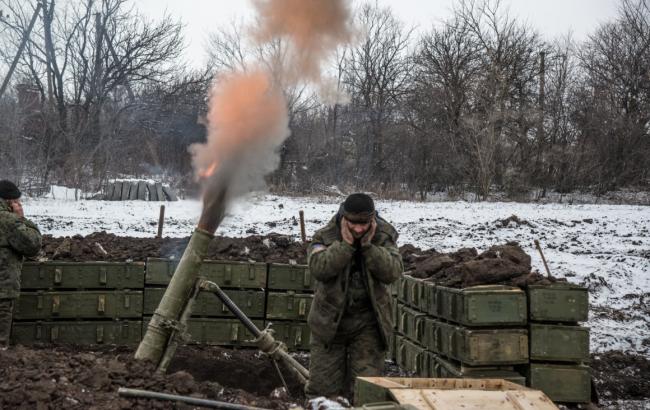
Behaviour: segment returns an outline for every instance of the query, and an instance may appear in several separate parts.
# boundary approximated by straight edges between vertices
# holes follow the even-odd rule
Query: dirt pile
[[[549,284],[558,280],[554,278],[547,278],[539,273],[531,271],[531,259],[516,242],[509,242],[504,245],[496,245],[479,254],[475,248],[463,248],[453,253],[441,253],[434,250],[423,251],[411,245],[402,246],[400,250],[405,266],[405,270],[415,277],[428,280],[446,286],[461,288],[478,285],[499,284],[522,287],[534,284]]]
[[[190,238],[139,238],[118,236],[104,232],[99,232],[84,236],[78,235],[60,238],[44,234],[42,251],[38,258],[42,260],[72,261],[76,262],[89,261],[101,261],[122,262],[127,260],[138,261],[144,261],[149,257],[174,258],[179,260]],[[208,251],[208,258],[218,260],[250,261],[286,263],[293,259],[298,263],[306,263],[306,245],[295,241],[287,236],[276,234],[270,234],[265,236],[254,235],[243,238],[217,237],[211,242]]]
[[[595,385],[599,395],[600,400],[604,401],[625,400],[646,400],[650,399],[650,359],[645,356],[617,351],[609,351],[604,353],[592,354],[592,360],[590,364]]]
[[[287,409],[291,403],[303,403],[301,386],[288,372],[284,374],[292,394],[292,398],[273,398],[273,390],[283,385],[269,359],[253,350],[230,350],[212,346],[184,346],[176,355],[167,374],[156,374],[152,365],[133,360],[134,349],[125,347],[53,346],[46,345],[38,347],[13,347],[5,351],[0,351],[0,408],[124,409],[172,408],[169,402],[127,399],[117,396],[117,388],[124,387],[149,390],[243,404],[270,409]]]

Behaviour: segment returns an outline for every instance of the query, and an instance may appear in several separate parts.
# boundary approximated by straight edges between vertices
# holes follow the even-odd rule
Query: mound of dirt
[[[0,353],[0,408],[135,409],[171,408],[170,403],[143,399],[134,400],[119,397],[116,390],[120,387],[134,388],[243,404],[270,409],[286,409],[293,403],[301,403],[304,399],[301,386],[288,372],[284,372],[292,397],[283,399],[273,397],[272,390],[283,386],[274,367],[268,358],[252,350],[232,350],[211,346],[185,346],[179,349],[166,374],[155,373],[153,366],[133,359],[134,349],[129,347],[118,347],[60,346],[45,345],[33,347],[16,346]]]
[[[599,395],[600,400],[608,401],[623,400],[646,400],[650,399],[650,359],[645,356],[617,351],[609,351],[604,353],[592,354],[592,360],[590,364],[595,385]]]
[[[446,286],[461,288],[478,285],[501,284],[520,287],[524,288],[532,284],[550,284],[558,279],[548,278],[536,272],[531,272],[531,259],[516,242],[510,242],[504,245],[495,245],[479,255],[475,248],[463,248],[453,253],[441,253],[432,249],[423,251],[410,245],[402,246],[400,250],[406,270],[411,275],[418,278],[428,280]]]
[[[42,251],[38,258],[42,260],[72,261],[76,262],[91,261],[104,261],[119,262],[128,260],[137,261],[144,261],[149,257],[174,258],[179,260],[190,238],[139,238],[118,236],[104,232],[99,232],[85,236],[77,235],[70,237],[54,237],[44,234]],[[208,258],[216,260],[250,261],[284,263],[294,260],[298,263],[306,263],[306,244],[294,241],[289,237],[273,233],[265,236],[255,235],[244,238],[215,237],[208,248]]]

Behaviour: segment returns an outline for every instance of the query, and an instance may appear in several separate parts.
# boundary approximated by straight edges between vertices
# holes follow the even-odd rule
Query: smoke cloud
[[[207,142],[190,146],[196,177],[202,182],[204,207],[199,223],[200,228],[214,232],[224,216],[230,200],[264,186],[264,176],[276,169],[279,163],[278,148],[289,135],[287,102],[281,87],[273,80],[280,78],[291,82],[308,81],[314,83],[321,91],[327,82],[321,80],[321,65],[340,44],[349,41],[352,31],[350,27],[351,16],[344,0],[252,0],[258,14],[258,28],[251,33],[258,42],[272,41],[278,38],[286,39],[289,45],[289,61],[278,61],[277,65],[263,70],[261,63],[244,71],[221,74],[214,80],[210,93],[207,120]]]

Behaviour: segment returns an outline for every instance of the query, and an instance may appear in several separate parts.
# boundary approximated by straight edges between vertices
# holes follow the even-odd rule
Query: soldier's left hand
[[[366,247],[369,246],[374,236],[376,231],[377,223],[375,218],[373,218],[371,222],[370,226],[368,230],[362,237],[360,242],[362,247]]]

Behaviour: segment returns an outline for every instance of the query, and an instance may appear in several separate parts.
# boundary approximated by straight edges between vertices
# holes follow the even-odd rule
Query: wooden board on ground
[[[360,377],[356,379],[354,397],[355,405],[360,406],[368,403],[391,400],[396,401],[400,404],[410,404],[419,409],[469,409],[473,408],[490,409],[557,409],[550,399],[540,391],[527,388],[504,380],[472,379],[453,379]]]

